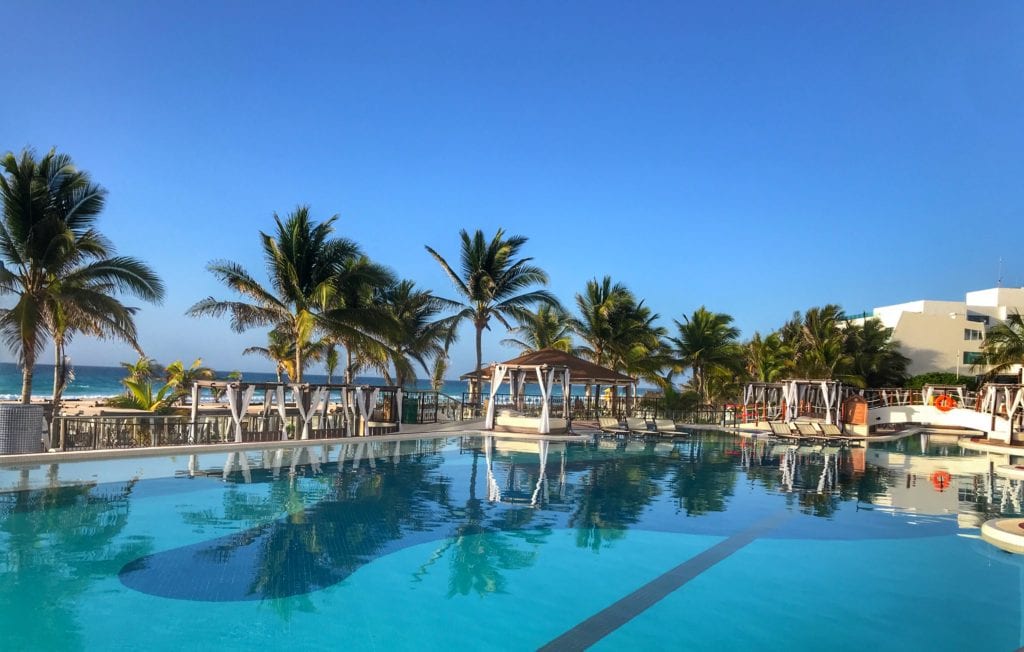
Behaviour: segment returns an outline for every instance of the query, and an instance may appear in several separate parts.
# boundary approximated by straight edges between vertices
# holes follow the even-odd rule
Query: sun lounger
[[[646,420],[638,417],[627,417],[625,421],[626,429],[632,434],[647,434],[650,432]]]
[[[843,435],[842,430],[835,424],[820,424],[821,429],[823,435],[830,437],[838,437]]]
[[[611,417],[599,417],[598,421],[601,432],[611,434],[625,434],[629,431],[622,426],[620,422],[616,419]]]
[[[773,422],[769,422],[769,426],[773,435],[783,437],[794,437],[795,435],[792,431],[789,424],[784,422]]]
[[[796,422],[797,433],[802,437],[820,437],[821,433],[815,428],[813,423],[807,422]]]
[[[664,435],[675,435],[680,434],[676,427],[675,422],[669,419],[654,419],[654,432]]]

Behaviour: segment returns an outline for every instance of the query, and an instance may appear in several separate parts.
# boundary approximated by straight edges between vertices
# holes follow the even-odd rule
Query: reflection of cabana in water
[[[555,349],[543,349],[524,354],[502,363],[496,363],[480,371],[464,374],[461,378],[472,383],[471,396],[479,391],[480,385],[486,381],[490,386],[484,429],[513,432],[536,432],[541,434],[568,431],[570,424],[572,385],[591,387],[596,386],[627,387],[630,399],[636,399],[636,379]],[[526,396],[527,384],[537,384],[541,396]],[[561,387],[561,401],[552,401],[552,395],[556,385]],[[509,382],[509,393],[503,396],[499,395],[503,382]]]
[[[488,435],[483,442],[487,475],[487,494],[489,502],[520,503],[527,503],[532,507],[544,504],[549,497],[547,471],[548,456],[553,444],[544,438],[528,442],[499,439]],[[516,487],[515,465],[510,462],[506,488],[502,489],[497,480],[494,470],[494,457],[496,452],[502,452],[509,455],[510,461],[517,454],[527,454],[536,453],[539,463],[537,478],[531,491],[525,492]],[[565,499],[567,450],[565,443],[555,443],[555,449],[560,455],[560,468],[558,480],[559,499]]]
[[[211,381],[196,381],[193,385],[191,399],[191,424],[197,424],[204,420],[230,418],[234,442],[359,436],[399,431],[402,389],[397,387],[378,387],[335,384],[289,384],[215,380]],[[207,390],[214,399],[212,403],[202,403],[202,391]],[[258,392],[262,395],[262,405],[251,406]],[[217,402],[219,395],[227,396],[227,408]]]

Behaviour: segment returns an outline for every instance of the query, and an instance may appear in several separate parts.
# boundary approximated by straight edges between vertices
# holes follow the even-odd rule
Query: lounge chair
[[[673,436],[679,434],[674,421],[669,419],[656,419],[654,421],[654,432],[655,432],[661,435],[671,435]]]
[[[628,430],[622,426],[620,422],[616,419],[611,417],[599,417],[598,422],[600,431],[609,434],[616,434],[616,435],[628,433]]]
[[[650,433],[646,420],[638,417],[627,417],[625,421],[626,428],[630,434],[640,434],[645,435]]]
[[[821,433],[815,428],[813,423],[809,422],[796,422],[796,426],[799,436],[803,438],[812,437],[821,437]]]
[[[784,422],[777,422],[773,421],[768,423],[773,435],[781,437],[794,437],[795,435],[791,429],[789,424]]]
[[[842,430],[835,424],[826,424],[824,423],[820,425],[822,432],[822,434],[828,437],[839,437],[843,436]]]

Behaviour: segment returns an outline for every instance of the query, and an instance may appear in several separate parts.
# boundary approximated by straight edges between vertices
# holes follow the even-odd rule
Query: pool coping
[[[329,445],[352,444],[375,441],[389,442],[440,438],[454,436],[493,437],[515,440],[544,440],[554,442],[586,441],[592,438],[591,433],[580,433],[569,435],[522,433],[498,433],[479,429],[483,422],[475,420],[462,425],[447,425],[441,428],[408,430],[392,434],[321,439],[291,440],[251,442],[229,442],[214,444],[205,444],[74,451],[64,451],[9,455],[0,455],[0,468],[15,468],[42,464],[81,461],[89,461],[215,453]]]

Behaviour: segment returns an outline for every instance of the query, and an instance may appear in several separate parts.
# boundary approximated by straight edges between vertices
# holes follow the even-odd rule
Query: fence
[[[742,415],[731,406],[684,409],[671,408],[663,397],[621,397],[613,398],[572,396],[569,405],[569,417],[574,420],[592,420],[602,417],[622,418],[628,416],[649,419],[662,418],[671,419],[680,423],[719,425],[737,425]],[[515,399],[509,394],[497,394],[494,398],[496,412],[506,409],[514,410],[525,416],[539,416],[542,403],[541,397],[536,395],[521,396]],[[477,405],[474,394],[464,393],[462,397],[462,412],[466,418],[483,416],[489,398],[485,398],[483,405]],[[549,413],[552,418],[564,417],[565,404],[561,395],[548,398]]]

